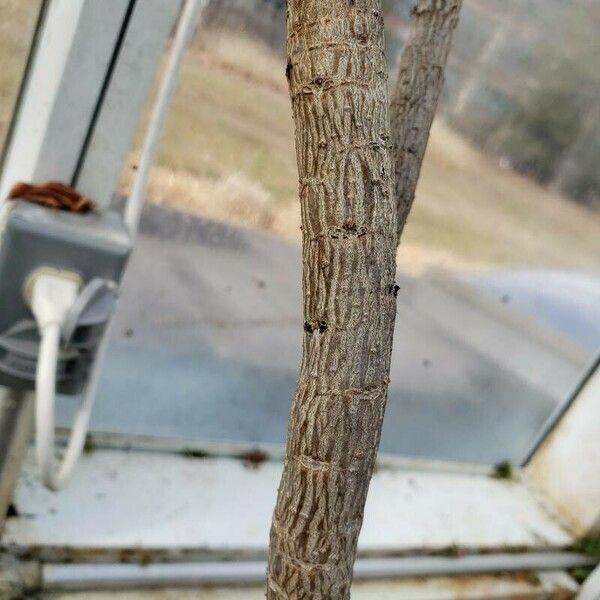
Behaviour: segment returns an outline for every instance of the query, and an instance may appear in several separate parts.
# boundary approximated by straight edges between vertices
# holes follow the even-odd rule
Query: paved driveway
[[[126,279],[112,343],[92,424],[96,430],[212,440],[243,440],[283,443],[299,363],[302,334],[299,248],[267,234],[238,229],[149,206]],[[400,291],[389,402],[382,441],[382,451],[414,456],[481,462],[518,461],[553,407],[571,389],[590,354],[560,335],[531,321],[493,296],[487,299],[467,285],[440,274],[416,279],[399,275]],[[73,401],[63,400],[61,406],[63,421],[68,417]]]

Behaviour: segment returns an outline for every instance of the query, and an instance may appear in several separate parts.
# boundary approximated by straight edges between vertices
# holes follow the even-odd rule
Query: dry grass
[[[299,239],[299,212],[297,200],[297,176],[293,142],[293,128],[284,72],[284,58],[255,40],[225,32],[201,31],[187,55],[150,184],[149,194],[157,202],[168,202],[190,212],[249,226],[267,229],[295,240]],[[439,120],[433,129],[414,208],[408,224],[399,257],[404,268],[419,269],[433,263],[462,267],[482,267],[493,264],[545,265],[600,269],[600,220],[597,213],[586,210],[512,172],[500,169],[493,160],[482,155]],[[18,87],[40,0],[0,0],[0,140],[6,128]],[[124,170],[122,186],[125,191],[133,174],[130,168]],[[128,167],[137,162],[133,151]]]
[[[176,171],[159,166],[154,168],[149,181],[148,194],[156,204],[176,204],[178,208],[190,214],[207,215],[213,218],[241,225],[269,229],[273,226],[272,196],[258,183],[249,179],[243,173],[234,173],[218,179],[194,176],[184,171]]]
[[[293,239],[300,239],[293,132],[282,58],[260,43],[230,33],[204,32],[192,47],[185,62],[150,187],[150,196],[158,201],[169,202],[191,212],[254,227],[266,228]],[[415,271],[430,264],[475,268],[496,264],[547,265],[561,267],[600,268],[600,220],[597,214],[578,206],[515,173],[499,168],[492,159],[484,156],[439,120],[433,129],[414,208],[408,224],[399,257],[402,266]],[[125,173],[124,188],[131,176]]]
[[[162,142],[158,151],[157,163],[176,172],[186,172],[197,177],[217,180],[233,173],[243,173],[251,180],[258,182],[273,195],[275,200],[288,202],[296,193],[296,166],[294,154],[291,112],[287,98],[281,60],[266,47],[230,34],[222,38],[214,33],[201,36],[203,43],[196,42],[190,49],[183,64],[179,84],[173,99]],[[251,56],[256,56],[257,72],[248,71],[247,67],[252,61]],[[231,41],[231,49],[227,50],[226,39]],[[130,161],[135,163],[135,151]]]
[[[27,57],[41,0],[0,0],[0,145],[3,140],[7,130]]]
[[[580,206],[512,171],[502,169],[490,158],[483,155],[438,119],[434,125],[418,188],[414,209],[409,220],[403,245],[410,247],[424,247],[435,256],[441,257],[445,255],[452,260],[465,261],[473,266],[484,266],[490,263],[548,265],[563,267],[600,268],[600,215]]]

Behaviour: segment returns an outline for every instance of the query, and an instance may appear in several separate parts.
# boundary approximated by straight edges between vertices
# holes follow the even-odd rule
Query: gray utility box
[[[77,214],[47,208],[22,201],[10,205],[0,228],[0,385],[21,389],[33,389],[39,344],[37,327],[24,296],[24,284],[30,274],[43,267],[75,272],[81,277],[84,287],[91,282],[104,281],[110,286],[119,283],[132,248],[132,241],[120,215],[116,212]],[[98,316],[102,311],[92,310],[73,326],[68,340],[63,340],[60,352],[57,376],[57,392],[67,394],[78,393],[84,385],[99,339],[111,315]]]

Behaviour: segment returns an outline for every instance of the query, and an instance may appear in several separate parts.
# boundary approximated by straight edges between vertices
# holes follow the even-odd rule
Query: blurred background
[[[522,459],[545,421],[569,395],[600,346],[600,5],[594,0],[466,0],[450,56],[443,95],[431,136],[414,205],[398,255],[400,292],[390,398],[382,443],[383,452],[440,459],[487,463]],[[283,443],[299,362],[302,334],[297,176],[290,105],[285,78],[285,3],[278,0],[210,0],[185,59],[150,182],[142,232],[126,280],[114,338],[93,423],[95,430],[196,439]],[[0,0],[0,141],[6,137],[40,6],[39,0]],[[408,33],[412,0],[386,0],[386,41],[391,84],[399,53]],[[122,175],[114,205],[120,206],[134,178],[150,102]],[[61,407],[65,423],[73,407],[65,400]]]

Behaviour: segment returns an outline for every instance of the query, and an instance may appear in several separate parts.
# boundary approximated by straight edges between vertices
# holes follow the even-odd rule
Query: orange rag
[[[23,200],[48,207],[78,213],[86,213],[90,211],[94,208],[94,204],[91,199],[81,194],[74,188],[66,184],[56,181],[50,181],[41,185],[37,185],[20,182],[14,185],[9,194],[8,200]]]

